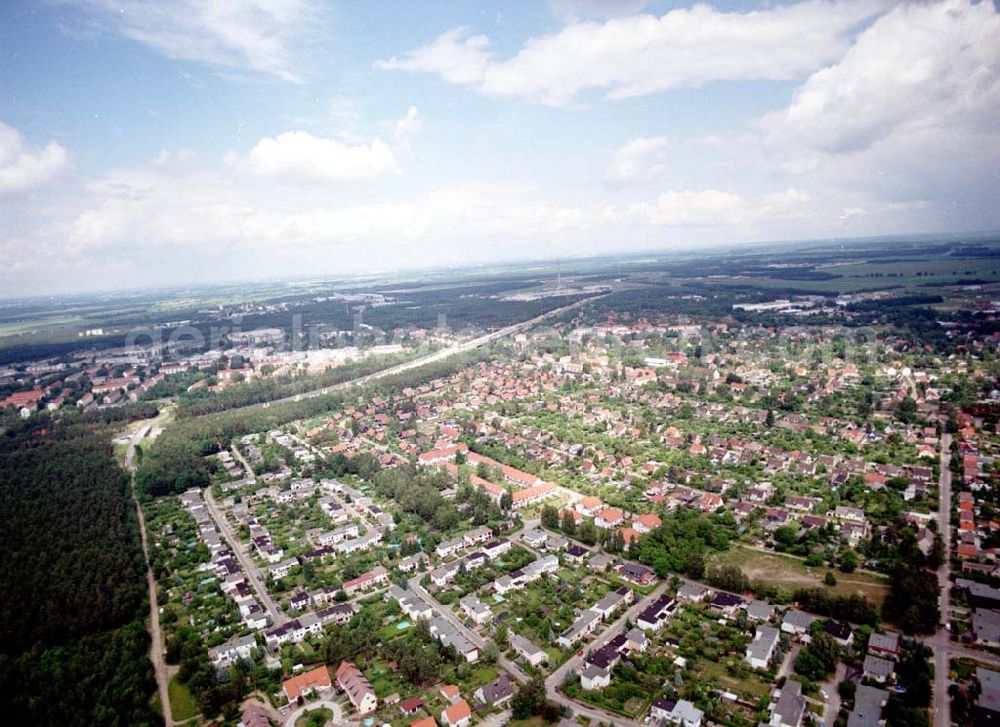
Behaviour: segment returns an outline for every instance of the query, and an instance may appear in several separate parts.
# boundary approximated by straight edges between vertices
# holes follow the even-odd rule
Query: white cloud
[[[631,141],[616,150],[612,156],[607,172],[607,178],[612,184],[621,185],[653,180],[661,177],[667,167],[665,163],[665,153],[672,143],[668,137],[643,137]]]
[[[410,106],[405,116],[397,121],[394,126],[394,135],[397,140],[403,140],[408,138],[419,132],[421,126],[421,122],[418,110],[416,106]]]
[[[1000,16],[991,1],[973,4],[967,0],[946,0],[938,3],[902,4],[870,26],[837,64],[814,73],[797,92],[788,110],[766,117],[764,125],[781,145],[791,138],[806,146],[832,153],[861,151],[895,134],[945,127],[977,133],[995,131],[1000,113]]]
[[[26,147],[23,137],[16,129],[0,122],[0,195],[9,194],[30,190],[51,182],[67,167],[68,159],[65,149],[55,141],[51,141],[43,148],[34,149]]]
[[[377,137],[370,144],[348,145],[335,140],[315,136],[305,131],[284,132],[275,138],[262,138],[249,153],[248,168],[252,173],[262,176],[300,182],[339,183],[355,181],[368,181],[397,170],[395,157],[391,148]]]
[[[747,203],[740,195],[712,189],[700,191],[669,191],[658,196],[654,203],[635,203],[629,209],[630,214],[653,225],[664,226],[682,226],[725,225],[738,223],[744,219],[747,212]]]
[[[321,7],[312,0],[67,0],[90,14],[99,27],[112,29],[123,36],[146,45],[171,58],[206,63],[240,71],[248,70],[293,82],[303,81],[305,75],[294,59],[294,45],[309,35],[322,15]]]
[[[755,199],[748,199],[736,193],[710,189],[698,191],[669,191],[658,196],[653,203],[636,203],[630,206],[629,214],[653,226],[702,227],[721,228],[789,220],[807,216],[806,204],[812,199],[806,191],[790,188],[782,192],[765,194]]]
[[[293,273],[296,265],[329,270],[339,263],[362,269],[367,266],[445,264],[457,260],[488,259],[502,243],[505,255],[537,253],[539,240],[575,240],[609,221],[609,210],[547,201],[535,187],[477,183],[460,184],[391,199],[382,199],[331,206],[329,197],[320,193],[276,197],[269,188],[246,183],[243,178],[189,166],[170,168],[153,164],[140,167],[114,170],[86,187],[91,198],[86,208],[52,230],[51,239],[70,243],[67,251],[82,260],[100,258],[107,250],[118,250],[123,258],[153,256],[169,251],[183,261],[233,253],[238,248],[241,261],[271,272],[281,262]],[[342,246],[350,246],[350,258],[321,256]]]
[[[452,84],[469,86],[486,95],[518,98],[553,105],[565,105],[585,91],[597,89],[614,99],[646,95],[673,88],[697,86],[716,80],[795,79],[841,57],[848,46],[850,32],[886,4],[885,0],[808,0],[797,4],[743,13],[725,13],[701,4],[685,9],[674,9],[659,17],[646,14],[613,19],[602,23],[577,21],[556,33],[529,39],[515,56],[505,60],[497,58],[486,35],[471,35],[465,27],[449,31],[428,45],[398,57],[376,61],[376,68],[436,73]]]
[[[991,228],[997,226],[996,200],[1000,190],[1000,16],[992,1],[942,0],[933,3],[903,3],[868,27],[839,62],[808,77],[787,109],[767,115],[758,122],[761,151],[785,178],[802,180],[818,189],[841,190],[855,198],[843,206],[841,220],[880,214],[920,213],[938,229]]]

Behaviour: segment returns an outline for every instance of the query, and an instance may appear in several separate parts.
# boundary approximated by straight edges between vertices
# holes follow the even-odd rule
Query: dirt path
[[[171,727],[175,724],[172,715],[169,694],[169,682],[172,674],[164,659],[164,642],[159,620],[159,608],[157,600],[157,584],[151,566],[145,517],[137,497],[136,491],[134,457],[135,447],[148,431],[145,427],[131,437],[126,457],[126,467],[131,474],[130,485],[132,501],[135,507],[140,528],[141,544],[147,568],[146,576],[150,609],[149,631],[151,636],[151,649],[150,656],[154,669],[165,727]]]

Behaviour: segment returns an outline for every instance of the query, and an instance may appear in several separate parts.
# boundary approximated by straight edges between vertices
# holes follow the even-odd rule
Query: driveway
[[[293,712],[287,717],[284,724],[288,727],[294,727],[296,720],[307,712],[323,708],[330,709],[333,714],[333,718],[326,723],[335,725],[346,724],[343,720],[343,715],[342,710],[339,704],[331,700],[320,700],[320,701],[309,703]]]

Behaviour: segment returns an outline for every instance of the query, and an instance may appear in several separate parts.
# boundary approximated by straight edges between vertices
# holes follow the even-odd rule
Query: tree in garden
[[[905,564],[896,567],[890,574],[891,591],[882,606],[882,614],[885,619],[897,623],[906,634],[921,634],[932,633],[937,630],[940,620],[939,601],[939,586],[936,574],[919,567]]]
[[[563,512],[561,522],[561,530],[567,535],[571,537],[575,535],[577,528],[575,519],[572,513],[568,510]]]
[[[581,541],[589,545],[593,545],[597,540],[598,534],[597,529],[592,520],[587,519],[583,522],[578,529],[577,536]]]
[[[693,579],[698,580],[702,579],[705,573],[706,567],[705,556],[701,553],[690,553],[686,558],[684,564],[684,573]]]
[[[541,677],[536,676],[527,683],[520,686],[513,696],[511,703],[512,716],[514,720],[527,719],[536,714],[541,713],[545,706],[546,698],[545,685]]]
[[[834,669],[841,654],[841,650],[835,639],[824,631],[820,631],[813,636],[811,642],[801,650],[795,660],[794,667],[796,672],[815,681],[821,681]]]
[[[845,573],[851,573],[855,571],[859,564],[859,557],[852,551],[845,551],[841,556],[839,560],[838,566],[841,571]]]
[[[559,513],[556,507],[550,505],[546,505],[542,508],[541,515],[541,524],[545,527],[551,529],[558,529],[559,525]]]

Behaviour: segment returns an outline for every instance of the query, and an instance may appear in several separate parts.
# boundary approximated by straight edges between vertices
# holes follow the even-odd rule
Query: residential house
[[[291,703],[295,702],[300,696],[306,696],[312,693],[323,691],[330,688],[332,684],[328,668],[325,665],[303,673],[284,681],[282,687],[287,700]]]
[[[847,727],[880,727],[883,723],[881,717],[882,708],[887,704],[889,694],[886,690],[864,685],[859,685],[856,690],[854,701],[854,707],[848,718]]]
[[[805,699],[802,694],[800,682],[787,678],[780,692],[777,700],[774,704],[770,719],[768,724],[772,727],[801,727],[805,711]]]
[[[779,642],[779,630],[771,626],[762,624],[756,626],[754,639],[747,647],[745,658],[753,669],[766,670],[769,666]]]
[[[514,685],[509,675],[503,674],[493,681],[480,687],[475,693],[476,699],[481,703],[486,705],[491,708],[495,708],[502,707],[512,700],[514,689]]]
[[[465,699],[460,699],[441,711],[441,721],[445,727],[467,727],[471,721],[472,713],[470,706]]]
[[[801,610],[792,608],[785,613],[781,626],[781,630],[787,633],[800,636],[808,633],[812,623],[818,618]]]
[[[863,673],[865,678],[873,680],[879,683],[884,683],[893,677],[895,662],[869,654],[865,658],[863,664]]]
[[[532,643],[532,642],[516,633],[510,632],[508,636],[508,642],[511,648],[526,662],[533,667],[537,668],[548,660],[548,656],[546,652]]]
[[[377,706],[377,697],[374,690],[364,675],[352,662],[343,661],[336,671],[335,680],[338,687],[345,692],[358,714],[366,714],[375,710]]]
[[[584,690],[591,691],[606,688],[610,683],[611,672],[588,662],[580,672],[581,685]]]
[[[868,643],[868,652],[876,655],[888,658],[896,659],[900,656],[899,635],[895,633],[881,633],[877,632],[871,634]]]

